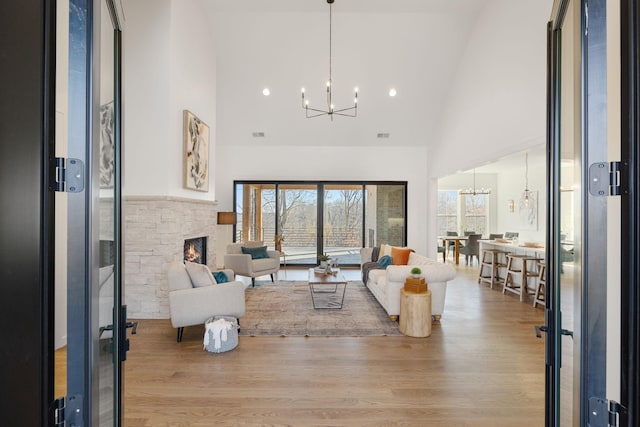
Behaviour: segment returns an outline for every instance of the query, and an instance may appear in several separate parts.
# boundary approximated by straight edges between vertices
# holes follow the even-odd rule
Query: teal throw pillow
[[[385,268],[392,264],[393,260],[392,260],[391,256],[387,255],[383,255],[378,261],[378,266],[384,268]]]
[[[227,276],[224,272],[220,271],[221,272],[214,272],[213,275],[215,279],[218,284],[223,283],[225,283],[229,281]]]
[[[267,252],[267,248],[265,245],[261,247],[250,248],[246,247],[241,247],[242,253],[251,255],[252,260],[253,259],[258,259],[269,258],[269,256]]]

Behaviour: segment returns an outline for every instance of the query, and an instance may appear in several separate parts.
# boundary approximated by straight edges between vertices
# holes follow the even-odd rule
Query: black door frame
[[[637,0],[624,0],[620,2],[621,46],[621,175],[620,180],[623,185],[621,204],[622,210],[621,225],[622,229],[621,238],[621,280],[621,403],[626,409],[620,413],[620,426],[640,426],[640,387],[638,380],[640,373],[640,293],[639,285],[640,265],[640,185],[640,151],[639,147],[640,119],[640,11]]]
[[[607,163],[607,119],[606,0],[574,0],[580,8],[580,26],[576,32],[581,39],[581,103],[581,149],[576,163],[580,168],[580,204],[582,223],[580,227],[581,246],[577,246],[576,256],[580,258],[581,274],[579,289],[574,290],[574,331],[566,331],[563,327],[560,299],[559,251],[560,239],[560,162],[561,158],[560,135],[561,44],[563,23],[570,6],[570,0],[555,0],[548,28],[548,143],[547,215],[548,225],[546,244],[548,294],[545,317],[547,333],[546,344],[546,393],[545,426],[560,426],[559,396],[562,340],[571,339],[575,340],[573,362],[574,382],[574,396],[573,421],[585,426],[590,422],[591,411],[589,407],[592,399],[606,399],[607,313],[607,271],[606,244],[607,194],[591,190],[590,164]]]
[[[54,297],[54,193],[49,187],[55,169],[53,165],[55,127],[55,1],[25,0],[20,2],[6,1],[0,3],[0,53],[0,68],[2,75],[0,82],[0,198],[2,209],[0,220],[0,289],[3,296],[0,300],[0,321],[3,326],[2,339],[3,345],[0,351],[0,387],[1,391],[0,410],[3,425],[49,425],[53,419],[52,405],[53,401],[54,325],[53,311]]]

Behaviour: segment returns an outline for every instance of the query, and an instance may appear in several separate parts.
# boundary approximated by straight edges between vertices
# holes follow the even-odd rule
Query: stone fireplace
[[[202,236],[188,239],[185,239],[184,244],[184,261],[187,261],[202,264],[206,264],[207,256],[207,237]]]
[[[216,265],[215,252],[211,248],[215,247],[217,202],[166,196],[125,196],[124,201],[124,296],[130,318],[145,319],[169,318],[167,269],[172,261],[183,261],[185,257],[185,241],[194,238],[201,238],[210,249],[201,260],[211,268]]]

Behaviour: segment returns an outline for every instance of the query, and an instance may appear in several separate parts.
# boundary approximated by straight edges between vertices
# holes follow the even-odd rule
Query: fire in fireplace
[[[196,237],[198,238],[186,239],[184,242],[184,260],[196,263],[206,264],[207,237]]]

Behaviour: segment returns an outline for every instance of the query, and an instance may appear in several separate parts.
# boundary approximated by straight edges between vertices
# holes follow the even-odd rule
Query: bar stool
[[[506,256],[509,252],[498,249],[484,249],[482,255],[480,265],[479,277],[478,278],[478,283],[481,284],[485,282],[489,284],[492,290],[494,284],[501,284],[504,279],[500,275],[500,268],[507,268],[506,260]]]
[[[536,290],[534,295],[533,306],[535,308],[537,304],[545,304],[546,298],[546,279],[545,275],[546,271],[546,265],[544,261],[538,261],[538,273],[539,271],[537,282]]]
[[[533,271],[536,269],[528,269],[528,263],[541,261],[541,259],[527,255],[515,254],[507,254],[507,270],[503,285],[503,295],[507,290],[520,296],[520,301],[524,301],[525,295],[528,295],[528,279],[534,277],[538,277],[538,271]],[[519,284],[514,281],[514,276],[519,277],[520,281]],[[520,265],[516,265],[518,261]]]

